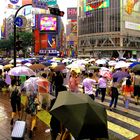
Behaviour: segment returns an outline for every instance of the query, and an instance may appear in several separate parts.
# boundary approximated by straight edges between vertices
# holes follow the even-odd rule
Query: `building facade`
[[[140,57],[140,4],[140,0],[101,0],[103,1],[97,0],[79,0],[78,17],[78,53],[79,57],[126,57],[130,58],[131,57]]]

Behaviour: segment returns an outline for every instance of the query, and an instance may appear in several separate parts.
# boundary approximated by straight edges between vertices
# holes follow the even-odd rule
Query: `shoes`
[[[13,125],[13,120],[12,118],[10,124]]]
[[[135,101],[135,105],[138,105],[137,101],[136,103]]]
[[[32,138],[33,131],[31,129],[29,133],[29,138]]]

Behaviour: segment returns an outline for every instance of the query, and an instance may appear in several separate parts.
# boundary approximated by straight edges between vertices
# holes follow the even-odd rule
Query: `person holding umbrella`
[[[110,90],[111,94],[110,92],[111,100],[109,106],[109,107],[112,112],[112,106],[114,102],[114,107],[115,109],[117,105],[118,97],[119,93],[117,88],[119,84],[118,85],[117,78],[113,78],[113,80],[111,82],[111,92]]]

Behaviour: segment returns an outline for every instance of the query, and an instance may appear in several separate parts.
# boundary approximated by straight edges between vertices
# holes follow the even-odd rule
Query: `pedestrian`
[[[101,102],[104,102],[105,97],[106,93],[107,81],[107,79],[105,77],[101,76],[100,77],[98,81],[99,87],[100,92],[102,97],[101,98]]]
[[[20,88],[15,84],[17,83],[16,79],[12,79],[11,84],[9,87],[10,95],[10,99],[12,110],[11,123],[10,121],[11,125],[13,125],[16,114],[18,111],[18,118],[20,121],[21,117],[20,119],[21,115],[21,103]]]
[[[95,93],[93,91],[93,85],[97,84],[96,83],[96,80],[91,79],[93,78],[93,74],[91,73],[89,73],[88,77],[84,79],[82,84],[83,84],[84,93],[88,95],[94,100],[95,98]]]
[[[29,134],[29,138],[32,138],[32,135],[34,128],[35,130],[37,117],[36,115],[38,110],[38,108],[37,108],[39,104],[39,100],[38,100],[36,92],[32,91],[28,91],[28,93],[26,105],[26,110],[25,110],[27,114],[31,115],[31,125]]]
[[[114,103],[114,109],[115,109],[117,105],[118,97],[119,93],[117,88],[118,86],[117,78],[113,78],[113,80],[111,82],[111,87],[110,92],[111,100],[109,106],[110,110],[112,110],[112,106]]]
[[[140,98],[140,71],[136,73],[133,77],[134,93],[135,101],[135,105],[138,105]]]
[[[56,71],[55,74],[56,72],[54,79],[53,78],[55,89],[55,96],[57,97],[59,92],[62,91],[63,91],[67,90],[65,86],[63,84],[64,80],[64,76],[62,72],[60,71]]]
[[[71,73],[69,81],[69,85],[68,83],[69,87],[69,90],[72,92],[76,92],[74,93],[78,92],[79,78],[77,77],[77,73],[73,70]]]
[[[57,119],[56,118],[53,114],[50,121],[51,133],[51,140],[56,140],[57,137],[60,132],[61,134],[61,128],[60,121]],[[56,100],[56,98],[52,100],[51,99],[51,103],[50,107],[51,109],[54,104]],[[47,128],[47,130],[48,130],[48,129]]]
[[[131,84],[131,80],[129,79],[126,80],[126,85],[123,85],[122,88],[122,93],[124,97],[125,109],[125,110],[123,111],[128,112],[129,105],[130,99],[133,93],[134,89],[132,85]]]
[[[47,74],[45,73],[44,72],[41,76],[40,80],[38,82],[38,97],[40,105],[39,109],[40,107],[40,110],[43,106],[41,105],[43,105],[43,101],[46,101],[44,102],[48,105],[46,105],[46,109],[48,109],[50,105],[50,101],[49,88],[49,81],[47,79]]]

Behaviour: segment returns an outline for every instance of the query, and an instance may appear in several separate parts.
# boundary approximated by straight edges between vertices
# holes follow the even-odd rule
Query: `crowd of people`
[[[117,107],[118,96],[121,94],[124,100],[124,111],[127,112],[129,111],[129,106],[130,98],[135,97],[135,105],[139,105],[140,93],[140,71],[134,73],[129,69],[123,68],[115,69],[117,70],[112,69],[111,76],[110,78],[100,74],[100,68],[89,72],[88,67],[80,73],[73,70],[66,70],[68,71],[60,70],[56,70],[51,67],[46,71],[42,71],[39,76],[39,80],[37,85],[29,89],[24,86],[24,82],[30,78],[36,77],[33,75],[29,77],[25,76],[21,78],[14,77],[9,76],[8,78],[11,78],[11,82],[6,85],[8,87],[10,94],[10,101],[12,109],[11,121],[11,125],[13,125],[15,120],[16,114],[18,115],[18,119],[21,120],[21,108],[22,110],[21,101],[21,95],[27,95],[26,107],[24,107],[26,112],[31,115],[31,124],[29,136],[31,139],[33,131],[36,126],[36,116],[37,112],[43,108],[49,111],[54,103],[55,99],[51,101],[50,95],[57,97],[60,91],[64,91],[68,90],[72,93],[77,94],[83,93],[89,95],[95,102],[99,95],[101,96],[101,102],[104,102],[107,94],[110,96],[111,100],[108,106],[111,111]],[[52,115],[51,126],[51,130],[52,140],[55,140],[57,136],[60,131],[60,127],[62,128],[58,120]],[[113,76],[113,74],[117,72],[124,72],[128,75],[122,78]],[[3,72],[1,69],[0,74],[0,78],[6,81],[7,70]],[[109,67],[106,65],[107,69]],[[45,99],[45,104],[44,102]]]

